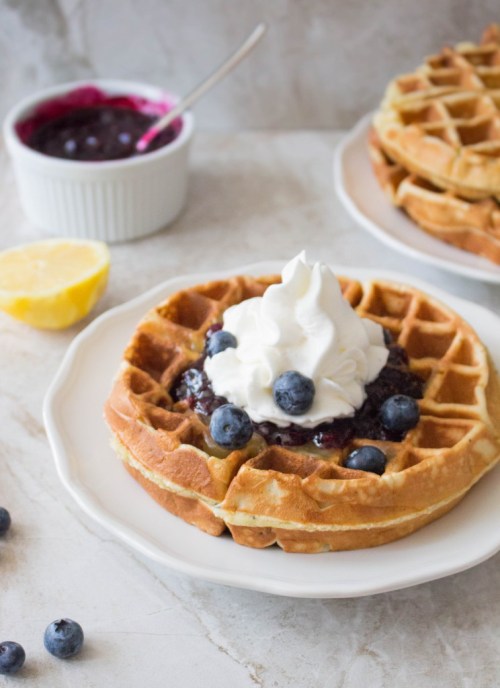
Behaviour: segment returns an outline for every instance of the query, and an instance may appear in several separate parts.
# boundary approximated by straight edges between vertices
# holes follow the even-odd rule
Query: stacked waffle
[[[176,378],[202,355],[206,332],[231,305],[261,294],[278,278],[255,278],[242,276],[201,285],[178,292],[148,313],[135,331],[105,407],[105,416],[114,436],[115,447],[127,470],[161,506],[214,536],[228,528],[237,543],[260,548],[276,543],[289,552],[314,552],[375,546],[407,535],[450,510],[500,458],[500,395],[498,379],[478,335],[454,312],[416,289],[379,280],[362,284],[353,279],[341,278],[343,294],[359,314],[381,324],[408,353],[410,369],[425,381],[424,397],[419,401],[421,419],[402,441],[376,440],[353,437],[347,446],[337,449],[320,449],[312,444],[290,447],[267,443],[257,432],[243,449],[226,450],[216,444],[210,434],[209,419],[194,412],[186,401],[176,401],[173,392]],[[387,458],[387,468],[382,476],[343,466],[347,453],[368,443],[382,449]]]
[[[500,264],[500,33],[498,27],[488,27],[480,44],[464,43],[444,48],[440,54],[430,57],[413,73],[396,77],[389,85],[381,105],[374,118],[370,141],[370,153],[377,178],[393,203],[404,210],[425,230],[443,240]]]

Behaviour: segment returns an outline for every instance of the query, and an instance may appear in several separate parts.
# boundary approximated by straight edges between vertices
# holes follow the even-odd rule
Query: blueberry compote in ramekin
[[[195,127],[193,114],[187,110],[155,139],[144,153],[138,154],[135,149],[137,139],[178,103],[178,97],[154,85],[121,80],[99,79],[56,85],[31,95],[12,107],[5,117],[3,128],[6,147],[11,157],[20,198],[26,217],[37,227],[48,234],[105,241],[110,243],[126,241],[145,236],[164,228],[180,214],[187,199],[189,150]]]
[[[156,121],[173,107],[173,103],[167,100],[156,101],[130,94],[110,94],[93,85],[77,87],[67,93],[42,103],[27,117],[16,124],[16,131],[21,141],[30,148],[40,153],[67,160],[95,162],[117,160],[137,155],[136,148],[137,141]],[[151,142],[146,153],[162,148],[175,140],[182,128],[182,120],[178,117],[174,122],[159,133]]]

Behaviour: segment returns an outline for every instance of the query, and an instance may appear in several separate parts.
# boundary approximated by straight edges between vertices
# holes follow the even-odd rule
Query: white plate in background
[[[459,572],[480,563],[500,550],[500,530],[494,524],[500,522],[500,468],[495,469],[481,480],[457,507],[437,521],[399,541],[371,549],[306,555],[286,553],[275,547],[259,550],[236,545],[229,536],[212,537],[163,510],[125,470],[109,445],[110,434],[103,420],[102,409],[124,349],[138,322],[148,309],[181,288],[234,274],[274,274],[280,271],[284,262],[254,265],[216,274],[190,275],[169,280],[131,301],[104,313],[77,336],[70,346],[45,399],[44,418],[58,473],[64,485],[82,508],[105,528],[139,552],[173,569],[213,582],[280,595],[314,598],[354,597],[399,589]],[[496,365],[500,370],[500,318],[482,307],[454,297],[412,277],[377,271],[332,266],[335,271],[360,279],[381,278],[410,283],[441,299],[471,323],[489,349]]]
[[[341,202],[354,219],[364,228],[390,247],[415,259],[467,277],[500,284],[500,267],[486,259],[448,244],[426,233],[401,210],[392,205],[380,187],[372,169],[369,157],[367,142],[373,114],[371,113],[361,119],[357,124],[342,140],[337,147],[334,156],[334,185]]]

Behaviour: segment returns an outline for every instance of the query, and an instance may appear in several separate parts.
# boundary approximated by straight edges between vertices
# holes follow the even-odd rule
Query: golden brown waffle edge
[[[238,543],[258,548],[276,543],[286,550],[302,553],[376,546],[409,534],[449,510],[498,461],[500,454],[499,427],[500,409],[497,378],[485,350],[472,329],[455,312],[413,288],[382,281],[363,283],[342,277],[343,293],[359,314],[386,326],[409,353],[411,369],[426,379],[425,397],[420,401],[421,421],[400,443],[358,439],[352,446],[367,443],[382,447],[388,457],[387,471],[381,476],[344,468],[340,462],[350,448],[328,452],[301,448],[268,447],[257,434],[243,450],[224,452],[213,443],[206,423],[182,402],[174,404],[168,390],[180,371],[190,366],[202,351],[205,332],[229,306],[262,293],[277,277],[264,278],[240,277],[212,282],[176,293],[147,314],[135,331],[105,406],[105,415],[121,459],[138,483],[166,509],[210,534],[217,535],[228,529]]]
[[[450,191],[443,191],[421,177],[408,171],[401,165],[393,161],[383,149],[376,132],[373,128],[369,134],[369,154],[375,175],[380,185],[392,203],[406,212],[427,233],[458,248],[474,253],[500,265],[500,205],[496,199],[492,198],[475,201],[464,199]]]

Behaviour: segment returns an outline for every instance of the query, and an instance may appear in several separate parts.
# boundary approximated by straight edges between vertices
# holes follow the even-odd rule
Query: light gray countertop
[[[133,552],[85,515],[58,482],[42,423],[42,399],[71,339],[96,315],[177,274],[211,271],[268,259],[289,259],[306,246],[310,259],[406,272],[500,313],[500,287],[465,279],[424,265],[387,248],[354,224],[335,197],[331,181],[332,152],[340,134],[311,132],[199,133],[193,146],[191,190],[186,211],[169,229],[141,241],[112,247],[112,270],[108,291],[89,318],[67,331],[55,333],[32,330],[0,313],[1,376],[0,503],[10,510],[14,527],[0,543],[0,639],[18,640],[26,649],[28,662],[17,680],[0,678],[0,686],[77,687],[173,686],[215,688],[308,686],[335,688],[396,686],[497,687],[500,679],[500,554],[468,571],[410,589],[352,600],[306,600],[282,598],[210,584],[171,572]],[[0,248],[39,238],[39,232],[23,218],[14,187],[11,167],[0,150]],[[72,617],[83,625],[87,640],[81,656],[68,662],[57,661],[43,650],[43,630],[50,621],[61,616]]]

